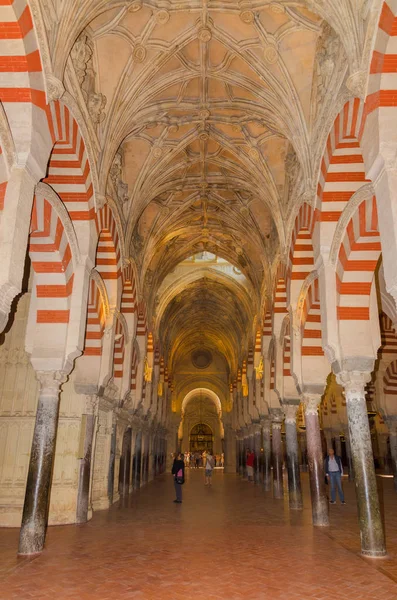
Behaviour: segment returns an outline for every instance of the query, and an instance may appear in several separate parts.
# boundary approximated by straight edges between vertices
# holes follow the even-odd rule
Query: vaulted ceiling
[[[336,98],[340,85],[360,59],[351,49],[364,44],[366,15],[363,5],[360,26],[351,27],[349,20],[356,9],[353,0],[337,0],[327,9],[318,1],[203,0],[164,2],[134,0],[123,4],[110,3],[110,9],[91,19],[72,49],[71,58],[90,112],[94,117],[101,152],[99,172],[108,194],[117,198],[125,229],[126,245],[138,268],[150,322],[155,323],[163,346],[172,360],[195,348],[199,339],[209,347],[223,352],[233,372],[250,345],[263,298],[270,293],[271,274],[278,256],[285,253],[288,226],[295,207],[302,195],[315,193],[314,155],[325,108]],[[215,271],[178,283],[178,291],[162,299],[165,281],[187,258],[209,252],[237,268],[244,278],[244,285]]]

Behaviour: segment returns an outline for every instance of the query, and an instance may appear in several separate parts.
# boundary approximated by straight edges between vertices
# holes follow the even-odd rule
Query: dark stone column
[[[313,525],[318,526],[329,526],[328,507],[328,502],[325,487],[324,460],[322,452],[321,438],[318,413],[318,407],[321,401],[321,396],[318,394],[304,394],[304,401],[306,428],[307,453],[308,457],[309,474],[312,506],[312,513]]]
[[[299,406],[299,401],[295,402],[289,402],[284,404],[285,424],[287,459],[288,481],[289,503],[290,509],[299,510],[303,508],[303,504],[300,473],[299,462],[299,456],[296,419]]]
[[[276,416],[272,415],[272,452],[273,474],[273,496],[278,499],[283,498],[284,491],[283,488],[283,464],[282,441],[281,436],[282,416]]]
[[[336,376],[339,384],[343,385],[345,393],[348,419],[350,441],[355,479],[355,484],[361,539],[361,546],[362,554],[373,557],[385,556],[386,552],[385,540],[378,496],[373,456],[365,393],[365,387],[371,378],[371,374],[367,372],[355,371],[343,371]]]
[[[349,435],[345,433],[345,443],[346,451],[348,466],[348,481],[353,481],[354,479],[354,472],[352,459],[350,442]]]
[[[114,490],[115,462],[116,454],[116,446],[117,430],[116,417],[114,414],[113,416],[112,433],[110,447],[109,467],[108,478],[108,496],[110,504],[114,503],[113,502]]]
[[[82,450],[83,454],[80,460],[79,471],[79,477],[77,503],[76,518],[76,523],[85,523],[88,519],[89,509],[91,515],[90,498],[91,467],[94,432],[96,418],[94,413],[98,402],[97,396],[87,396],[87,407],[93,411],[82,416],[82,427],[84,427],[84,441]]]
[[[133,486],[134,490],[140,489],[141,483],[141,473],[142,451],[142,433],[138,430],[136,437],[135,450],[133,460],[133,467],[134,479]]]
[[[270,418],[266,418],[262,420],[263,451],[263,485],[265,491],[271,491],[272,483],[271,462],[272,458],[271,453],[271,423]]]
[[[392,468],[394,484],[394,489],[397,493],[397,415],[392,415],[384,418],[389,430],[389,438],[390,450],[392,462]]]
[[[19,543],[19,554],[27,555],[38,553],[43,550],[47,525],[51,482],[54,459],[59,408],[59,396],[61,384],[65,382],[67,378],[65,374],[60,372],[37,372],[36,376],[40,384],[40,389],[31,451]]]
[[[254,430],[254,444],[255,460],[254,481],[256,484],[260,484],[261,474],[261,441],[262,443],[261,436],[261,427],[258,423],[253,426]]]
[[[119,481],[119,491],[120,495],[128,495],[129,491],[130,473],[131,452],[132,434],[131,428],[127,428],[123,436],[121,457],[120,458]]]

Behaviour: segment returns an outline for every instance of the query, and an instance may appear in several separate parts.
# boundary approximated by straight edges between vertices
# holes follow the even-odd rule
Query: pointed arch
[[[311,207],[305,202],[300,208],[296,218],[291,238],[287,276],[287,301],[288,305],[296,303],[300,290],[301,284],[307,277],[314,267],[314,256],[312,240],[313,222],[313,212]]]
[[[104,294],[106,290],[102,281],[102,286],[98,285],[99,274],[94,275],[95,271],[92,271],[89,287],[87,318],[84,348],[84,356],[102,356],[102,343],[106,319],[108,315],[108,305],[107,300]]]
[[[99,235],[96,256],[96,268],[100,274],[105,283],[110,303],[114,306],[118,306],[121,293],[121,258],[120,239],[113,213],[109,205],[106,203],[101,210],[96,213],[96,225]]]

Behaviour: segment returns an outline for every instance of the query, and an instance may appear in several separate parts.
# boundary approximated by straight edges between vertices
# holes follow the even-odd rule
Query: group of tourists
[[[332,448],[329,448],[327,457],[324,462],[324,469],[326,481],[326,485],[330,484],[330,504],[336,504],[336,493],[338,493],[341,504],[346,504],[344,497],[344,494],[342,486],[343,466],[341,457],[337,456]],[[256,457],[254,451],[247,449],[246,452],[246,469],[248,481],[254,481],[254,473],[255,459]]]
[[[214,462],[214,467],[224,467],[224,454],[216,455],[206,451],[200,452],[190,452],[182,453],[183,459],[186,467],[191,468],[200,468],[205,467],[207,454],[211,454],[213,458]]]
[[[176,496],[175,503],[182,503],[182,486],[185,480],[185,467],[190,465],[191,457],[192,453],[187,453],[190,455],[187,461],[185,453],[177,453],[174,459],[172,469],[172,473],[174,480],[174,484]],[[210,487],[212,484],[212,474],[217,462],[217,457],[213,455],[210,451],[204,451],[201,455],[197,453],[199,458],[197,460],[195,453],[193,457],[194,463],[196,466],[196,460],[201,462],[201,464],[205,469],[205,485]],[[223,452],[220,458],[221,466],[223,466],[224,457]],[[196,468],[199,468],[199,464]]]

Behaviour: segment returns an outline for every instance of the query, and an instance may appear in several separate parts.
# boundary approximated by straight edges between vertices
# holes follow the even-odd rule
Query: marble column
[[[318,394],[304,394],[303,399],[304,403],[306,430],[307,453],[308,457],[309,474],[312,508],[312,515],[313,525],[318,526],[329,526],[328,503],[325,487],[324,460],[322,450],[321,438],[318,413],[318,408],[322,397]]]
[[[131,451],[132,437],[132,433],[131,428],[127,428],[123,435],[122,450],[120,460],[119,483],[119,493],[124,496],[129,494],[130,474]]]
[[[390,450],[392,462],[392,466],[394,485],[394,489],[397,493],[397,415],[385,417],[385,421],[388,427],[389,431],[389,438]]]
[[[138,490],[141,486],[141,473],[142,451],[142,432],[138,431],[136,435],[135,450],[133,461],[133,471],[134,475],[133,482],[133,486],[134,490]]]
[[[299,510],[303,508],[303,504],[300,473],[299,462],[299,456],[297,430],[297,425],[296,420],[299,407],[299,401],[291,403],[289,402],[284,404],[283,407],[285,418],[285,426],[287,457],[288,484],[289,500],[289,508],[295,510]]]
[[[350,442],[349,435],[345,433],[345,443],[346,451],[348,466],[348,481],[353,481],[354,479],[354,472],[352,459]]]
[[[278,415],[272,415],[272,453],[273,475],[273,496],[278,499],[283,498],[283,464],[282,441],[281,437],[282,419],[282,414]]]
[[[114,478],[115,470],[116,452],[117,430],[117,418],[114,413],[112,416],[112,433],[110,443],[110,455],[109,459],[108,482],[108,493],[109,503],[112,504],[114,500]]]
[[[335,452],[337,456],[342,457],[342,451],[340,435],[338,432],[334,432],[335,446]]]
[[[36,373],[40,386],[37,410],[30,459],[21,526],[18,553],[24,555],[39,553],[43,550],[47,523],[53,465],[55,453],[56,437],[59,409],[59,402],[60,386],[66,381],[67,377],[63,372],[45,372],[41,371]]]
[[[259,485],[260,481],[261,473],[260,467],[261,459],[261,428],[260,424],[253,424],[254,434],[254,438],[253,443],[254,441],[255,464],[254,477],[254,482]]]
[[[379,502],[374,464],[365,392],[365,387],[371,378],[371,373],[359,371],[341,371],[337,376],[337,382],[344,387],[346,401],[350,441],[355,478],[355,486],[360,530],[362,554],[372,557],[384,556],[386,552],[385,540]]]
[[[271,491],[271,481],[272,477],[271,470],[271,462],[272,458],[271,453],[271,423],[270,418],[266,418],[262,420],[263,451],[263,477],[262,475],[264,490],[267,491]]]
[[[98,396],[86,396],[86,414],[82,415],[82,423],[84,439],[82,451],[83,455],[80,460],[79,469],[79,477],[76,516],[76,523],[86,523],[91,512],[92,515],[92,509],[90,505],[90,495],[91,469],[93,450],[93,441],[95,429],[96,414],[98,403]]]

